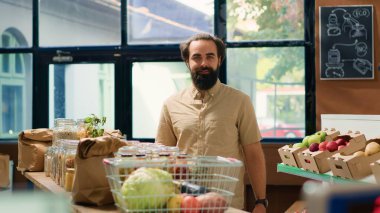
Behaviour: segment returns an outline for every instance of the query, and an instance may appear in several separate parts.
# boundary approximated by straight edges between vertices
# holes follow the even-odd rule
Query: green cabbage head
[[[171,174],[163,170],[155,168],[147,168],[143,167],[134,171],[125,181],[122,186],[122,193],[126,202],[128,210],[145,209],[158,209],[163,208],[166,204],[168,200],[175,192],[175,188]]]

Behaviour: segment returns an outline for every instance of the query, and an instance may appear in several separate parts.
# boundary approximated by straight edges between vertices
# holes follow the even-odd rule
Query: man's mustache
[[[204,67],[202,68],[198,68],[195,70],[197,74],[201,74],[199,73],[203,71],[206,70],[210,73],[214,71],[212,68],[208,67]]]

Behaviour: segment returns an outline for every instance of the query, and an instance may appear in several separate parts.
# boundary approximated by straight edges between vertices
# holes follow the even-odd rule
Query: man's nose
[[[207,66],[207,60],[206,59],[202,59],[201,64],[201,66]]]

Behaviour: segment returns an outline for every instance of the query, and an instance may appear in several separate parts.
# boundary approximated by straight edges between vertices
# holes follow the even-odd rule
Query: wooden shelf
[[[358,180],[345,179],[343,178],[337,177],[332,175],[331,171],[321,174],[316,173],[304,170],[304,169],[286,165],[281,163],[280,163],[278,164],[277,165],[277,172],[280,172],[294,175],[311,179],[321,181],[332,183],[337,183],[341,184],[350,183],[367,183],[376,184],[376,181],[373,175],[370,175],[362,179]]]
[[[46,177],[44,172],[25,172],[24,175],[27,179],[31,181],[36,187],[42,190],[47,192],[51,192],[60,194],[61,193],[65,193],[69,195],[69,193],[67,192],[61,187],[54,182],[50,177]]]

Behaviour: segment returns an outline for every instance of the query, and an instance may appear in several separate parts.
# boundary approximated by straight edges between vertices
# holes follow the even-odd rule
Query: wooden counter
[[[50,177],[46,177],[44,172],[25,172],[24,175],[27,179],[31,181],[35,186],[36,187],[42,190],[47,192],[51,192],[59,194],[63,193],[68,195],[66,196],[70,196],[70,193],[65,191],[62,187],[58,186]],[[113,205],[102,206],[100,207],[82,206],[73,204],[73,212],[78,213],[121,213],[121,211],[117,209],[117,207]],[[244,211],[232,208],[230,208],[224,213],[246,213],[246,211]]]

